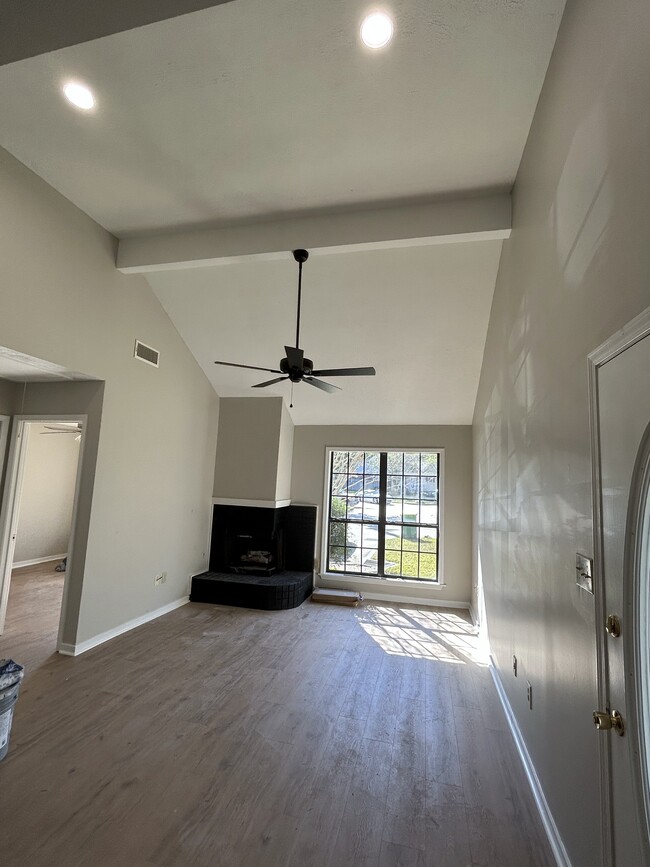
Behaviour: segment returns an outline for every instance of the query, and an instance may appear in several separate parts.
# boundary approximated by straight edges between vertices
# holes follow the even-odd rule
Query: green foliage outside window
[[[346,523],[330,523],[330,551],[333,546],[337,546],[337,549],[331,553],[331,561],[335,563],[340,563],[344,561],[346,532]],[[346,518],[346,503],[345,499],[338,497],[332,497],[330,509],[330,514],[332,518]],[[351,551],[350,546],[347,551]]]

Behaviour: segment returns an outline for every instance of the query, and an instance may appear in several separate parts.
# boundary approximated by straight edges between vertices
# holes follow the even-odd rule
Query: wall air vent
[[[134,356],[137,359],[155,367],[159,367],[159,357],[160,353],[158,351],[136,339],[135,343]]]

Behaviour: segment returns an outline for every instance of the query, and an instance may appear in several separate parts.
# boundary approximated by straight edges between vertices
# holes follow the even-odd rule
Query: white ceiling
[[[158,233],[168,243],[175,229],[251,223],[277,227],[288,249],[305,243],[297,235],[321,211],[342,228],[342,210],[412,202],[441,203],[479,193],[509,190],[514,181],[563,12],[564,0],[398,0],[387,5],[395,21],[395,39],[386,51],[370,52],[362,47],[357,34],[367,0],[234,0],[229,3],[2,66],[0,72],[0,144],[120,239]],[[331,396],[301,384],[294,389],[293,420],[299,424],[471,424],[502,241],[483,241],[403,247],[393,231],[388,249],[353,250],[349,233],[343,227],[343,251],[313,254],[306,266],[301,345],[317,367],[376,366],[377,377],[337,379],[344,391]],[[270,262],[252,258],[215,266],[162,270],[146,275],[161,302],[220,396],[289,395],[288,384],[257,391],[250,386],[272,375],[214,366],[215,358],[275,368],[295,334],[296,266],[290,254]],[[87,115],[72,109],[60,95],[64,80],[82,79],[95,91],[97,107]],[[0,376],[30,378],[30,371],[13,367],[0,357]]]
[[[502,241],[488,241],[311,256],[304,267],[301,346],[318,367],[376,366],[377,376],[331,379],[344,389],[332,396],[301,383],[294,387],[292,418],[298,424],[469,424],[472,420],[489,315]],[[284,261],[251,261],[200,268],[151,273],[146,276],[162,304],[219,395],[256,397],[291,394],[288,382],[258,390],[250,386],[272,378],[272,374],[221,367],[213,363],[216,359],[276,369],[287,344],[294,344],[297,289],[297,267],[289,253]]]
[[[511,186],[514,179],[561,18],[565,0],[395,0],[389,5],[395,21],[395,39],[387,51],[372,53],[359,45],[358,26],[367,8],[365,0],[265,0],[237,1],[0,67],[0,144],[117,236],[148,230],[272,216],[283,213]],[[83,80],[96,91],[97,109],[87,116],[74,110],[61,99],[60,84],[70,77]]]

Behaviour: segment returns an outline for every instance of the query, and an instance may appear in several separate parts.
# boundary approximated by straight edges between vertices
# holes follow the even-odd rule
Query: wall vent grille
[[[156,350],[138,340],[135,341],[134,357],[143,362],[155,367],[159,367],[159,359],[160,353]]]

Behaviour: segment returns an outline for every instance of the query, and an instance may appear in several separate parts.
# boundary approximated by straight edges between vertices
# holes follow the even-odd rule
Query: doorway
[[[599,650],[599,708],[594,717],[601,741],[604,864],[608,867],[632,867],[650,863],[650,607],[650,309],[590,356],[595,520],[595,553],[597,565],[597,643]]]
[[[14,417],[11,434],[0,523],[0,645],[7,646],[4,655],[20,656],[19,662],[33,669],[59,649],[67,586],[66,580],[74,553],[74,532],[86,420],[85,416]]]

